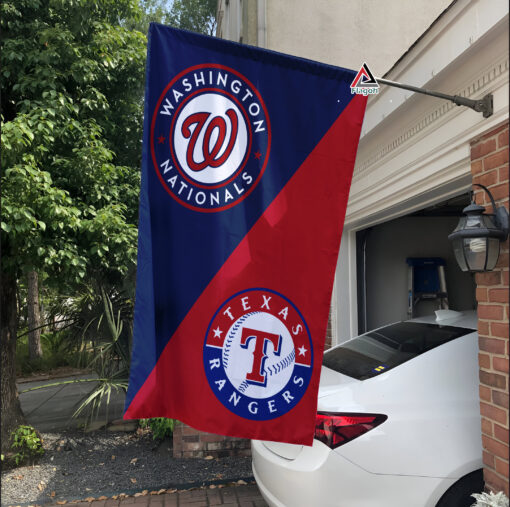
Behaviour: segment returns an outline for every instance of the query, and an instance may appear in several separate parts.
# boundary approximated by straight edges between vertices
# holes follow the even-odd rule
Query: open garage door
[[[455,228],[462,213],[462,209],[470,203],[470,194],[464,194],[409,215],[374,226],[357,232],[356,242],[357,258],[358,332],[364,332],[394,322],[409,319],[408,308],[409,259],[443,259],[448,303],[451,309],[459,311],[476,308],[474,275],[461,271],[456,262],[448,236]],[[414,305],[413,317],[433,314],[440,306],[441,299],[423,299]]]

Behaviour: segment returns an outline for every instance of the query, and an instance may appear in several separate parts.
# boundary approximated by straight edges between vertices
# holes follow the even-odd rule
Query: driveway
[[[86,375],[76,375],[63,378],[21,382],[17,384],[22,409],[28,422],[42,432],[53,431],[77,427],[84,423],[83,417],[73,419],[72,416],[75,411],[91,392],[97,384],[95,375],[90,374]],[[122,418],[125,396],[124,392],[112,393],[108,409],[106,406],[101,407],[99,421],[111,421]]]

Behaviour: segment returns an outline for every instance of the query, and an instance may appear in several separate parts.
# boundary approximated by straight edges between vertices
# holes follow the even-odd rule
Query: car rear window
[[[331,369],[359,380],[365,380],[381,374],[436,347],[472,332],[470,329],[415,322],[402,322],[378,329],[359,336],[335,348],[328,351],[324,354],[323,365]]]

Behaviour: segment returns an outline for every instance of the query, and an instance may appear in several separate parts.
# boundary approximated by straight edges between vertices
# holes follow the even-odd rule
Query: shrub
[[[484,492],[480,494],[472,494],[471,496],[478,501],[471,506],[474,507],[509,507],[509,500],[503,492],[499,492],[495,495],[492,491],[489,493]]]
[[[12,444],[13,454],[12,458],[17,466],[28,460],[34,462],[40,455],[44,454],[44,451],[41,438],[37,431],[32,426],[26,425],[20,425],[12,434],[13,442]]]
[[[163,440],[164,438],[172,436],[173,431],[175,424],[175,420],[166,418],[152,418],[150,419],[144,419],[140,420],[140,426],[143,428],[150,427],[153,435],[153,440]]]

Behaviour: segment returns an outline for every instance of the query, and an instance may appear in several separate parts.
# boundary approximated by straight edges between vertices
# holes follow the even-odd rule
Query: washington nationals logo
[[[191,209],[204,212],[214,212],[230,208],[246,198],[256,186],[263,174],[269,155],[271,135],[269,119],[265,105],[259,93],[245,77],[235,70],[216,64],[205,64],[189,68],[177,75],[167,86],[159,98],[151,122],[151,155],[156,172],[166,191],[179,203]]]
[[[235,109],[227,109],[226,114],[231,123],[230,137],[225,148],[224,147],[227,129],[227,124],[225,120],[222,116],[215,116],[209,121],[211,113],[196,113],[189,116],[184,122],[182,126],[182,132],[185,138],[190,138],[186,153],[186,163],[191,170],[196,172],[203,171],[206,167],[217,168],[221,166],[227,161],[231,154],[237,139],[238,127],[238,119]],[[203,135],[202,144],[202,161],[198,163],[195,162],[193,153],[198,139],[201,135],[205,124],[208,124]],[[211,139],[214,133],[217,128],[217,134],[211,150]],[[194,125],[194,129],[189,128]],[[223,153],[219,153],[223,148]]]
[[[284,296],[272,290],[259,288],[246,290],[233,296],[223,303],[212,319],[206,334],[204,349],[204,368],[211,388],[223,405],[241,417],[254,420],[269,420],[285,414],[299,402],[307,388],[312,374],[313,354],[311,338],[305,321],[297,308]]]

